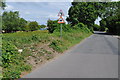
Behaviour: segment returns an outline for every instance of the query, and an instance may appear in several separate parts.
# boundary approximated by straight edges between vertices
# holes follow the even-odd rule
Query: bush
[[[20,75],[22,71],[25,71],[30,70],[30,67],[27,67],[29,66],[24,63],[24,57],[17,51],[17,47],[11,43],[9,42],[3,41],[2,46],[3,44],[2,49],[2,61],[3,73],[3,77],[6,78],[10,79],[11,78],[15,78],[13,79],[18,78],[20,78]]]
[[[69,24],[57,24],[59,25],[55,28],[54,32],[60,32],[61,27],[62,25],[62,31],[66,32],[70,32],[71,30],[71,25]]]
[[[58,52],[63,52],[60,46],[61,44],[62,46],[62,41],[58,40],[54,40],[54,42],[53,40],[49,46]]]
[[[49,33],[53,33],[56,28],[57,26],[58,28],[58,25],[57,20],[53,21],[52,20],[48,20],[47,23],[48,28],[49,32]]]
[[[37,22],[36,21],[32,21],[34,22],[30,22],[28,25],[31,32],[32,31],[39,30],[39,26]]]
[[[100,26],[96,24],[95,25],[94,23],[93,28],[95,31],[100,31],[101,30],[101,26]]]

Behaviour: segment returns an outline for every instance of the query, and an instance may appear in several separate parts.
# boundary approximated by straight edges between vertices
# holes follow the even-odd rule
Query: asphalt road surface
[[[33,71],[29,74],[23,77],[26,78],[118,78],[118,40],[117,38],[110,35],[100,34],[94,34],[87,38],[79,44],[74,47],[61,56],[54,60],[47,63],[41,67]]]

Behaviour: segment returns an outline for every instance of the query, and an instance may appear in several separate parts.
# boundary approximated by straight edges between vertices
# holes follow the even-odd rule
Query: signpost
[[[65,23],[63,18],[61,17],[64,16],[63,11],[61,9],[60,12],[59,11],[58,16],[60,16],[59,20],[58,18],[58,23],[61,24],[60,27],[60,38],[62,38],[62,23]]]

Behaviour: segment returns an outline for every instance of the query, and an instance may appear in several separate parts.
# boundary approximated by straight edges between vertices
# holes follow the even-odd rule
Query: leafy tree
[[[120,34],[119,32],[120,30],[120,26],[119,28],[120,24],[120,12],[119,14],[120,10],[119,7],[120,9],[120,1],[118,2],[112,2],[108,3],[108,4],[105,9],[105,11],[102,17],[102,20],[100,21],[100,25],[104,27],[107,27],[109,32],[109,33],[116,34]]]
[[[17,11],[13,12],[12,11],[8,12],[4,12],[2,16],[3,24],[3,30],[7,31],[5,32],[10,32],[19,30],[19,12]]]
[[[69,14],[68,12],[69,16],[67,19],[67,21],[73,25],[78,24],[80,22],[81,22],[86,25],[93,25],[94,23],[94,22],[98,16],[97,13],[97,11],[94,5],[97,3],[91,2],[79,2],[75,3],[77,2],[72,2],[72,6],[69,10]]]
[[[6,32],[10,32],[21,31],[25,31],[26,29],[25,30],[26,27],[25,26],[27,25],[27,21],[24,19],[19,17],[19,12],[18,11],[12,12],[13,11],[7,12],[5,11],[2,16],[2,22],[3,20],[2,24],[3,22],[2,27],[2,29],[6,31]]]
[[[19,30],[24,31],[26,31],[26,27],[25,26],[27,25],[27,21],[25,19],[21,18],[19,20]]]
[[[69,24],[75,25],[79,23],[80,22],[81,22],[86,25],[88,25],[88,28],[92,30],[93,27],[94,29],[94,22],[97,18],[98,16],[102,18],[103,19],[105,19],[101,21],[101,30],[103,30],[108,26],[103,26],[105,27],[102,26],[107,24],[105,20],[108,20],[105,18],[112,16],[116,16],[114,15],[118,14],[120,9],[119,10],[120,5],[119,7],[120,0],[119,2],[76,2],[76,0],[73,1],[75,2],[72,2],[72,5],[70,9],[69,10],[69,17],[65,20],[67,20]]]
[[[30,31],[38,30],[39,28],[39,26],[37,22],[35,21],[33,21],[28,24]]]
[[[45,25],[40,25],[40,28],[45,28],[47,26]]]
[[[4,10],[6,6],[5,2],[1,1],[0,2],[0,8]]]
[[[101,30],[101,26],[100,26],[96,24],[94,24],[94,30],[96,31],[100,31]]]
[[[58,23],[56,22],[59,20],[51,21],[53,20],[48,20],[47,23],[48,29],[50,33],[53,33],[56,28],[58,27]]]
[[[110,16],[106,18],[101,21],[101,25],[108,28],[109,33],[118,34],[120,35],[119,30],[120,32],[120,13],[119,15],[111,16]]]

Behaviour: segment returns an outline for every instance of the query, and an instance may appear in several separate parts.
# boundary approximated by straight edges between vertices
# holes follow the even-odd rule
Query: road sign
[[[59,11],[58,16],[60,16],[60,19],[59,17],[58,22],[59,24],[62,23],[65,23],[63,18],[61,17],[64,16],[63,11],[61,9],[60,12]],[[62,38],[62,24],[61,24],[60,29],[60,38]]]
[[[65,23],[63,18],[61,16],[58,20],[58,23]]]
[[[58,16],[64,16],[64,14],[62,10],[60,10],[58,14]]]

